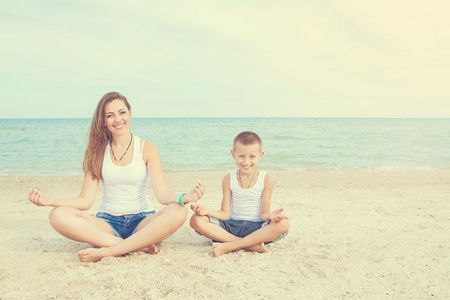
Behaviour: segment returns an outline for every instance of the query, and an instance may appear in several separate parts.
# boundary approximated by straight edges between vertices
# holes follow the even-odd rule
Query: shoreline
[[[270,174],[277,173],[353,173],[357,172],[366,173],[375,173],[379,172],[383,173],[410,172],[450,172],[450,167],[428,168],[423,167],[407,168],[375,168],[377,167],[369,168],[359,168],[337,169],[320,169],[288,170],[270,170],[263,167],[259,168],[265,171]],[[42,173],[37,174],[0,174],[0,177],[14,176],[17,177],[22,176],[26,177],[33,176],[42,177],[40,176],[53,177],[78,176],[84,176],[84,173],[59,174],[49,173]],[[192,174],[192,173],[199,174],[225,174],[230,172],[235,169],[229,169],[231,170],[209,171],[189,171],[183,170],[179,171],[175,170],[163,170],[165,174],[185,174],[183,173]]]
[[[450,194],[450,171],[400,171],[396,172],[348,171],[344,172],[269,172],[275,182],[271,210],[282,206],[291,220],[291,228],[286,238],[268,246],[269,251],[261,254],[243,250],[213,258],[211,242],[193,231],[187,221],[175,234],[160,244],[160,253],[156,255],[135,253],[116,258],[106,258],[97,263],[85,264],[78,261],[77,252],[90,246],[65,239],[53,230],[48,221],[49,207],[36,207],[27,200],[29,188],[35,187],[56,197],[73,197],[80,193],[83,175],[0,175],[1,190],[0,207],[5,216],[0,221],[0,258],[4,264],[0,268],[0,290],[2,299],[64,298],[168,298],[173,299],[224,298],[299,299],[351,299],[358,298],[375,299],[446,298],[450,293],[450,257],[450,224],[448,198]],[[226,172],[209,173],[166,172],[166,182],[173,192],[183,192],[200,179],[206,186],[205,196],[199,201],[212,209],[219,209],[222,195],[221,182]],[[96,201],[88,213],[95,213],[101,198],[100,186]],[[160,208],[149,186],[148,194],[156,209]]]

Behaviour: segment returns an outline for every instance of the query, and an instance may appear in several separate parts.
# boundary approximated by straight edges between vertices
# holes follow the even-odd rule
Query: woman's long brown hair
[[[111,92],[104,95],[99,102],[93,116],[90,131],[88,143],[85,153],[83,164],[83,169],[86,174],[90,174],[93,179],[103,180],[102,171],[102,167],[107,143],[111,140],[111,134],[105,125],[105,106],[110,102],[114,100],[119,99],[123,101],[129,110],[131,108],[126,98],[118,92]]]

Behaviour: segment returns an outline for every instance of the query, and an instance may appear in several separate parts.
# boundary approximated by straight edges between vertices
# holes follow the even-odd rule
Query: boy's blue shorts
[[[229,233],[235,236],[242,238],[252,233],[269,224],[270,220],[265,222],[259,221],[253,221],[229,219],[225,221],[221,220],[208,216],[210,222],[217,225],[221,227]],[[278,241],[286,236],[288,232],[282,234],[272,241],[266,242],[264,243],[267,244]],[[218,242],[217,240],[213,242]]]
[[[95,217],[102,219],[108,223],[114,231],[115,235],[123,239],[125,239],[135,233],[140,223],[147,217],[156,213],[154,210],[149,212],[143,212],[136,214],[132,214],[120,216],[114,216],[110,214],[102,212],[98,212]]]

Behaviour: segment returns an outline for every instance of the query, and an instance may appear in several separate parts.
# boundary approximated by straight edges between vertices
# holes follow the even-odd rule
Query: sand
[[[0,299],[162,299],[371,299],[450,299],[450,171],[437,172],[331,172],[271,173],[275,181],[272,209],[283,207],[291,220],[290,232],[286,238],[268,246],[269,251],[261,254],[242,250],[214,258],[210,241],[194,232],[187,222],[170,238],[159,244],[160,253],[156,255],[135,253],[115,258],[106,258],[96,263],[80,263],[76,253],[90,245],[68,240],[55,232],[48,223],[49,207],[36,207],[27,200],[27,192],[32,186],[59,198],[77,196],[81,188],[82,176],[0,176],[1,191],[0,206],[3,216],[0,221]],[[168,173],[165,178],[173,191],[185,191],[200,178],[206,184],[206,193],[201,202],[212,208],[220,207],[222,173]],[[99,191],[95,204],[88,212],[95,213],[102,195]],[[153,193],[149,190],[148,194],[158,210]]]

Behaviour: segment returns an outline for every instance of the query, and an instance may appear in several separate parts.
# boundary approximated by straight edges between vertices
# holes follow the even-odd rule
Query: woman
[[[130,133],[131,108],[126,98],[119,93],[114,92],[105,94],[98,104],[91,125],[89,140],[83,164],[85,175],[81,192],[78,197],[64,200],[54,199],[33,189],[29,192],[29,200],[36,205],[56,207],[50,212],[50,222],[54,229],[64,236],[70,239],[91,244],[101,248],[89,248],[78,253],[80,261],[87,262],[97,261],[107,256],[119,256],[134,251],[142,251],[152,254],[157,254],[158,250],[155,244],[169,237],[184,224],[187,217],[187,202],[195,202],[203,196],[204,188],[200,181],[190,192],[178,195],[169,191],[165,181],[158,149],[153,143],[139,139]],[[103,198],[96,217],[83,212],[91,207],[95,199],[99,182],[103,182]],[[156,213],[146,194],[149,179],[157,201],[166,206]]]

